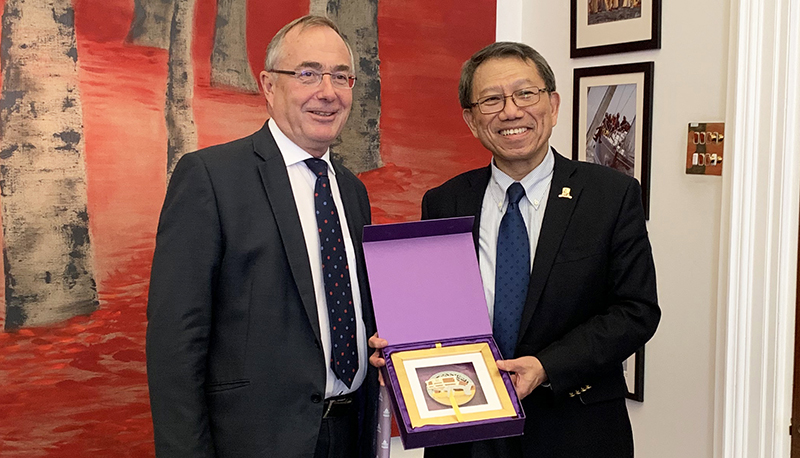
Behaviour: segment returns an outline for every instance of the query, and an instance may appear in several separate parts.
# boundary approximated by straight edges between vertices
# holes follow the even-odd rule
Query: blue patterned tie
[[[507,189],[508,205],[500,224],[497,245],[495,281],[495,296],[493,330],[494,337],[504,358],[508,359],[513,358],[519,331],[520,320],[526,299],[530,273],[530,249],[527,229],[519,208],[519,202],[526,193],[521,183],[515,182]]]
[[[355,337],[356,331],[355,313],[353,309],[353,305],[348,263],[338,214],[333,198],[328,175],[327,164],[324,160],[311,158],[304,161],[310,169],[317,177],[314,191],[316,215],[321,251],[322,269],[326,295],[332,348],[330,364],[332,369],[339,379],[349,388],[352,384],[358,368],[358,351]]]

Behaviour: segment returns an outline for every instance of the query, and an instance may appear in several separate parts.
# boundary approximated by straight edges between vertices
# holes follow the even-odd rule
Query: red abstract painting
[[[145,365],[146,298],[157,223],[166,188],[168,130],[165,123],[165,102],[168,80],[168,51],[159,47],[133,44],[128,38],[134,16],[134,0],[72,0],[80,99],[87,218],[96,301],[92,312],[44,325],[20,326],[0,332],[0,457],[154,457]],[[454,0],[379,0],[377,19],[380,72],[380,166],[359,174],[370,194],[374,223],[417,220],[422,193],[458,173],[487,164],[490,156],[465,127],[456,95],[460,66],[473,52],[495,40],[495,0],[458,1]],[[198,148],[248,135],[261,127],[268,115],[262,95],[213,85],[211,77],[217,7],[215,0],[195,0],[191,53],[194,76],[192,110]],[[310,11],[308,2],[251,1],[247,1],[246,57],[254,76],[262,68],[267,42],[282,25]],[[0,327],[6,322],[5,307],[0,307]],[[13,0],[0,0],[7,13]],[[41,74],[41,85],[48,85],[48,75]]]

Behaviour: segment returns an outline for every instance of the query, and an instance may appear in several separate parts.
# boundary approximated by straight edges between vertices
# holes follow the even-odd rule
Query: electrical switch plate
[[[724,143],[724,122],[704,123],[695,122],[688,125],[688,134],[686,168],[686,174],[710,175],[721,176],[722,172],[722,167]]]

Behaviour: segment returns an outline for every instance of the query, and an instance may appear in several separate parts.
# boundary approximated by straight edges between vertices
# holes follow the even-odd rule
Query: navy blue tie
[[[530,248],[527,229],[519,208],[519,202],[526,193],[521,183],[515,182],[507,189],[508,205],[500,224],[497,245],[495,281],[495,296],[493,330],[494,337],[504,358],[509,359],[514,357],[522,312],[526,299],[530,274]]]
[[[347,387],[351,387],[359,365],[356,338],[356,323],[350,282],[349,269],[340,222],[330,186],[327,164],[324,160],[311,158],[304,161],[310,169],[317,177],[314,191],[316,215],[320,244],[323,275],[329,320],[332,349],[330,364],[333,371]]]

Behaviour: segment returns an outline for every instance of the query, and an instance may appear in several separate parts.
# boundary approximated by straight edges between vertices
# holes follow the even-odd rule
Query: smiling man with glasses
[[[370,223],[370,208],[365,187],[350,171],[331,159],[329,147],[343,129],[353,104],[352,88],[356,81],[352,51],[335,25],[323,16],[305,16],[283,27],[270,42],[260,79],[271,119],[254,135],[183,156],[172,175],[159,224],[148,302],[147,365],[157,457],[281,457],[348,458],[375,455],[377,376],[367,362],[366,336],[374,333],[375,325],[366,283],[361,240],[363,226]]]
[[[459,91],[464,120],[475,137],[493,154],[490,166],[463,174],[426,193],[422,206],[423,218],[476,215],[476,246],[494,337],[506,360],[497,362],[500,369],[510,371],[527,416],[524,436],[428,450],[425,457],[623,458],[633,456],[633,439],[625,403],[626,388],[621,363],[654,334],[660,315],[656,297],[654,266],[646,230],[639,184],[633,179],[605,167],[571,161],[558,154],[548,143],[559,114],[560,99],[552,70],[543,57],[530,47],[519,43],[495,43],[474,54],[463,66]]]
[[[426,449],[426,458],[620,458],[633,456],[633,436],[626,408],[626,385],[621,364],[654,334],[661,315],[656,296],[655,270],[645,224],[639,184],[633,179],[606,167],[569,160],[558,154],[548,141],[558,118],[560,102],[554,74],[544,58],[526,44],[502,42],[487,46],[473,55],[462,67],[459,94],[463,117],[472,134],[493,154],[489,166],[461,174],[425,194],[422,203],[422,218],[476,216],[473,232],[493,336],[504,358],[497,367],[510,373],[526,414],[524,436]],[[388,342],[372,336],[370,346],[382,349]],[[385,363],[376,351],[370,361],[378,367]]]

